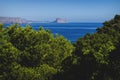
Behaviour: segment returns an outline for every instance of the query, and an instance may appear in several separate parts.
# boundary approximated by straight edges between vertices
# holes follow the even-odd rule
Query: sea
[[[87,34],[88,33],[93,34],[93,33],[97,31],[95,30],[99,27],[102,27],[104,25],[101,23],[31,23],[28,25],[31,25],[34,30],[39,30],[40,27],[44,27],[42,28],[50,30],[55,36],[55,34],[62,35],[63,36],[71,42],[75,42],[76,41],[80,38]],[[19,24],[24,27],[25,27],[26,24]],[[7,27],[9,24],[6,24]]]

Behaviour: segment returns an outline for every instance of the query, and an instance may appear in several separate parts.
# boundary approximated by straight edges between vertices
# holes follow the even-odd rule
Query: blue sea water
[[[51,32],[54,34],[59,33],[57,34],[62,35],[66,38],[72,42],[75,42],[78,38],[82,37],[87,33],[91,33],[91,34],[97,31],[95,30],[99,27],[103,26],[103,24],[101,23],[32,23],[30,24],[34,30],[38,30],[40,27],[41,25],[44,29],[48,29],[52,31]],[[25,24],[21,25],[24,26],[25,26]]]

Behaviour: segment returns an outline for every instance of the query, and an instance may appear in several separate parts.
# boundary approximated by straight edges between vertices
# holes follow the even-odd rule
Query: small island
[[[62,18],[55,18],[57,19],[53,22],[56,23],[67,23],[67,20]]]

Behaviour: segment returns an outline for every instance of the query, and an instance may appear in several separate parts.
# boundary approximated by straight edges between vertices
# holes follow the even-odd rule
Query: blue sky
[[[120,14],[120,0],[0,0],[0,16],[15,17],[20,17],[32,20],[45,21],[52,21],[56,19],[57,18],[64,18],[68,20],[70,22],[103,22],[110,19],[114,17],[115,14]]]

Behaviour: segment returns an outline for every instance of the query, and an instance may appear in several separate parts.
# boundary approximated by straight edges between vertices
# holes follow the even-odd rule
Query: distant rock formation
[[[7,23],[11,23],[9,24],[18,23],[27,23],[28,21],[19,17],[0,17],[0,23],[4,23],[2,24]]]
[[[53,22],[58,23],[66,23],[68,21],[65,19],[59,18],[55,18],[57,19]]]

